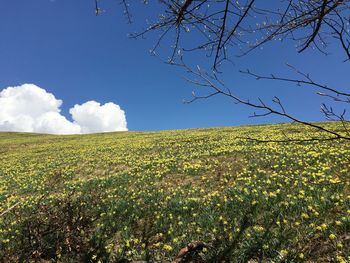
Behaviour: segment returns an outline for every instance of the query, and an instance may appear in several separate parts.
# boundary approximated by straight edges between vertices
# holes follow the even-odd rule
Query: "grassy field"
[[[0,262],[34,261],[47,262],[130,262],[135,261],[164,262],[350,262],[350,143],[345,141],[313,142],[261,143],[239,138],[248,136],[258,138],[276,139],[283,138],[282,131],[290,138],[303,138],[316,135],[310,130],[294,124],[155,132],[128,132],[67,136],[41,135],[18,133],[0,133]],[[338,124],[323,124],[335,128]]]

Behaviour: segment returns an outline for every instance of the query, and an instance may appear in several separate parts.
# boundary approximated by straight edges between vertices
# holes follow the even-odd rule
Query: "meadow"
[[[0,262],[131,262],[135,261],[156,262],[350,262],[350,142],[344,141],[277,142],[264,143],[243,139],[247,136],[262,139],[279,139],[283,138],[300,139],[318,135],[313,130],[294,124],[269,125],[153,132],[127,132],[61,136],[18,133],[0,133]],[[341,126],[336,123],[325,123],[324,125],[341,130]]]

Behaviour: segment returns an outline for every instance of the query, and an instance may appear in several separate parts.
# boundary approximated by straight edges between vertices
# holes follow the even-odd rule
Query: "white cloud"
[[[35,123],[34,124],[34,132],[44,133],[61,134],[76,134],[81,133],[81,127],[77,124],[73,123],[69,121],[63,116],[60,113],[56,112],[46,112],[36,119]]]
[[[127,125],[124,111],[117,105],[111,102],[102,105],[94,101],[89,101],[80,105],[76,104],[69,111],[72,116],[73,122],[66,119],[60,112],[60,108],[62,104],[61,100],[56,99],[54,95],[39,87],[33,84],[25,84],[15,87],[8,87],[0,92],[0,131],[10,131],[33,132],[59,134],[72,134],[115,131],[127,131]]]
[[[75,123],[77,123],[81,128],[83,133],[89,133],[103,131],[123,131],[127,130],[126,125],[125,113],[119,106],[115,104],[110,102],[103,105],[97,102],[93,101],[89,101],[80,105],[76,105],[69,111]]]

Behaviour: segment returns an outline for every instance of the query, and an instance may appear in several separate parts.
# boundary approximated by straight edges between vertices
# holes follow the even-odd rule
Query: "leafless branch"
[[[281,101],[277,96],[271,101],[279,107],[277,108],[267,104],[262,99],[258,98],[258,103],[243,99],[236,95],[229,89],[222,89],[223,81],[217,82],[218,77],[210,74],[204,71],[198,67],[197,70],[194,70],[184,63],[180,63],[176,65],[182,67],[189,73],[197,79],[191,80],[190,83],[209,89],[209,93],[202,95],[197,95],[194,91],[192,94],[193,98],[185,103],[191,103],[198,100],[207,99],[217,95],[222,95],[231,99],[232,99],[235,104],[241,104],[259,110],[259,112],[254,112],[251,117],[261,117],[275,115],[283,117],[295,123],[298,123],[312,128],[317,131],[321,132],[330,136],[325,138],[311,138],[301,141],[328,140],[332,140],[341,139],[350,140],[348,128],[344,123],[346,123],[344,116],[345,112],[341,115],[339,115],[338,121],[342,121],[346,134],[341,133],[311,122],[304,121],[295,117],[287,112]],[[332,109],[328,111],[330,116],[331,112],[333,117],[337,116]],[[282,140],[286,142],[291,140]]]
[[[163,11],[154,18],[152,22],[148,22],[144,29],[131,35],[132,38],[142,38],[155,32],[157,37],[151,52],[164,61],[163,51],[170,52],[165,61],[169,64],[180,66],[190,75],[196,79],[185,78],[194,86],[203,88],[199,94],[193,92],[193,98],[184,102],[188,103],[221,95],[231,98],[234,103],[248,106],[256,110],[251,117],[259,117],[275,115],[285,118],[291,121],[305,125],[330,136],[327,140],[340,139],[350,140],[348,124],[345,118],[345,110],[340,113],[332,107],[325,104],[321,105],[321,112],[327,120],[340,121],[343,125],[346,134],[331,130],[320,125],[301,120],[289,113],[279,97],[275,96],[270,104],[260,99],[254,102],[240,98],[224,85],[218,74],[222,73],[219,68],[225,62],[232,62],[232,57],[243,56],[272,41],[290,41],[294,43],[298,54],[310,48],[316,49],[323,54],[329,54],[327,47],[335,42],[345,55],[345,61],[350,61],[350,0],[283,0],[272,4],[268,1],[250,0],[159,0],[158,2]],[[297,77],[292,78],[274,75],[260,75],[248,70],[241,72],[261,80],[271,80],[300,85],[316,89],[316,95],[336,103],[350,104],[350,94],[346,88],[340,89],[331,87],[313,80],[309,74],[304,73],[292,66],[288,65]],[[189,52],[203,52],[210,60],[212,70],[210,74],[200,69],[192,70],[191,66],[185,64],[183,57]],[[127,17],[130,22],[128,0],[122,0]],[[98,0],[95,0],[97,14],[99,13]],[[166,43],[165,49],[161,49],[162,43]],[[209,93],[202,93],[203,89],[207,89]],[[192,40],[187,42],[189,33]]]
[[[250,71],[249,69],[240,71],[241,73],[249,75],[257,79],[258,80],[274,80],[286,82],[294,83],[300,86],[302,84],[303,84],[319,88],[333,93],[338,96],[344,96],[350,98],[350,93],[343,92],[329,87],[326,85],[318,83],[312,80],[309,74],[302,73],[302,72],[289,65],[288,66],[294,69],[297,74],[301,75],[302,79],[296,79],[284,77],[280,77],[273,74],[269,75],[270,76],[263,75],[259,75]]]

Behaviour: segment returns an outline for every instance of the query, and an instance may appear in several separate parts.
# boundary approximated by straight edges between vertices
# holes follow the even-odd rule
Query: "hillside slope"
[[[0,262],[22,262],[28,260],[48,260],[64,262],[124,262],[140,260],[156,262],[190,262],[245,262],[252,260],[267,262],[292,262],[313,261],[321,262],[350,260],[350,143],[342,141],[315,142],[260,143],[242,138],[248,137],[282,139],[281,130],[291,138],[304,138],[314,134],[304,127],[288,124],[260,126],[154,132],[129,132],[66,136],[42,135],[18,133],[0,133]]]

